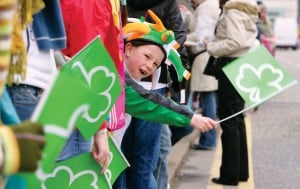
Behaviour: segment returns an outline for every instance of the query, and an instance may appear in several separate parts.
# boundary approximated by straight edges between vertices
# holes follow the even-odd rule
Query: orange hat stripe
[[[144,35],[145,35],[149,33],[150,33],[151,29],[148,27],[144,25],[146,24],[140,23],[127,23],[129,24],[125,24],[127,25],[123,27],[123,34],[127,34],[132,32],[136,32],[141,33]]]
[[[148,11],[148,12],[152,19],[154,20],[155,24],[154,26],[157,31],[161,31],[165,30],[165,28],[162,22],[159,18],[153,11],[149,10]]]
[[[172,46],[176,49],[178,49],[180,46],[177,42]]]
[[[143,33],[133,33],[129,38],[128,36],[128,41],[136,39],[142,39],[144,35]]]

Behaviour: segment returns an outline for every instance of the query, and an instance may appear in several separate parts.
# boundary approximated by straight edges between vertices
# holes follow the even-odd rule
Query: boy
[[[123,33],[127,37],[125,41],[125,58],[124,56],[126,74],[126,85],[125,89],[126,99],[126,113],[138,118],[145,120],[169,124],[179,126],[184,126],[191,125],[200,131],[205,132],[216,127],[216,122],[212,119],[195,114],[186,106],[181,106],[160,94],[146,90],[137,83],[143,78],[152,75],[157,68],[168,58],[177,69],[178,73],[181,73],[178,66],[182,63],[174,61],[180,61],[179,55],[172,50],[173,45],[176,44],[173,32],[165,29],[161,22],[152,11],[148,11],[149,14],[156,23],[152,24],[143,22],[137,23],[128,23],[123,29]],[[121,146],[125,156],[131,165],[120,177],[113,188],[145,188],[146,184],[148,188],[156,188],[156,185],[150,167],[156,166],[156,162],[147,162],[147,167],[145,167],[145,162],[140,160],[139,156],[143,153],[139,151],[139,146],[148,144],[141,143],[139,139],[143,137],[147,137],[147,133],[139,132],[138,127],[138,123],[134,119],[128,127],[123,138]],[[149,176],[141,177],[138,172],[141,167],[143,172]]]

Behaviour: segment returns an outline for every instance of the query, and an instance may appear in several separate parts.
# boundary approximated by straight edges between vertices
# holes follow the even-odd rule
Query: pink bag
[[[266,35],[261,35],[260,38],[261,38],[261,42],[266,48],[270,53],[271,54],[274,56],[275,55],[275,51],[274,38],[270,38],[265,36]]]

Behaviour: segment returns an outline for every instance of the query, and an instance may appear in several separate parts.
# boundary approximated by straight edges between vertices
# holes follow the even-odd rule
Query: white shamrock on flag
[[[93,88],[98,90],[98,95],[106,97],[108,105],[103,107],[99,106],[97,107],[100,108],[104,108],[104,110],[100,111],[99,110],[99,114],[95,117],[93,117],[88,113],[89,108],[87,108],[84,112],[82,117],[86,119],[89,122],[95,122],[99,120],[101,116],[103,116],[108,110],[112,102],[111,97],[110,91],[112,88],[116,80],[116,75],[112,72],[109,71],[107,67],[103,66],[97,66],[92,69],[88,72],[80,61],[76,61],[72,66],[73,69],[78,68],[79,68],[87,83],[89,87]],[[97,74],[104,74],[108,79],[105,80],[106,84],[106,87],[108,84],[108,87],[103,90],[100,86],[102,85],[103,87],[103,83],[99,83],[92,82],[94,76],[97,76]],[[106,82],[111,81],[110,84]],[[94,104],[93,104],[93,106],[98,106]],[[93,80],[96,81],[98,80]],[[96,86],[98,85],[99,87]]]
[[[48,174],[42,183],[42,189],[47,189],[53,180],[53,182],[55,182],[55,178],[58,177],[64,177],[64,181],[66,182],[61,183],[60,186],[62,188],[67,188],[71,189],[73,187],[71,186],[76,187],[76,184],[74,183],[78,182],[79,179],[82,179],[83,182],[87,182],[85,181],[87,180],[91,183],[86,183],[85,188],[99,189],[97,184],[98,178],[97,174],[93,171],[89,170],[85,170],[80,172],[76,174],[74,174],[70,168],[66,166],[59,166],[50,174]],[[85,179],[85,178],[89,178],[89,179]]]
[[[274,90],[279,91],[283,88],[280,84],[280,83],[283,79],[284,74],[283,74],[282,70],[279,69],[274,67],[270,64],[269,63],[265,63],[261,65],[256,69],[255,67],[250,64],[245,63],[240,66],[239,72],[236,78],[236,84],[241,91],[249,94],[249,99],[253,102],[260,102],[265,97],[264,95],[264,91],[269,90]],[[251,82],[247,81],[247,78],[252,78],[254,80],[258,80],[255,82]],[[258,86],[257,83],[261,83]],[[249,77],[249,75],[253,76]]]

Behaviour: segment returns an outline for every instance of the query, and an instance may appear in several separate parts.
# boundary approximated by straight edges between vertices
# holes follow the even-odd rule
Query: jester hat
[[[151,10],[147,10],[152,19],[154,20],[155,24],[151,23],[145,21],[143,17],[137,20],[130,19],[135,22],[126,24],[123,28],[123,34],[127,41],[137,40],[148,41],[150,43],[154,43],[161,47],[162,47],[167,58],[175,68],[177,72],[178,80],[182,81],[183,77],[188,80],[191,74],[184,68],[180,58],[180,56],[176,49],[180,46],[175,40],[175,36],[173,31],[166,29],[159,18]]]

